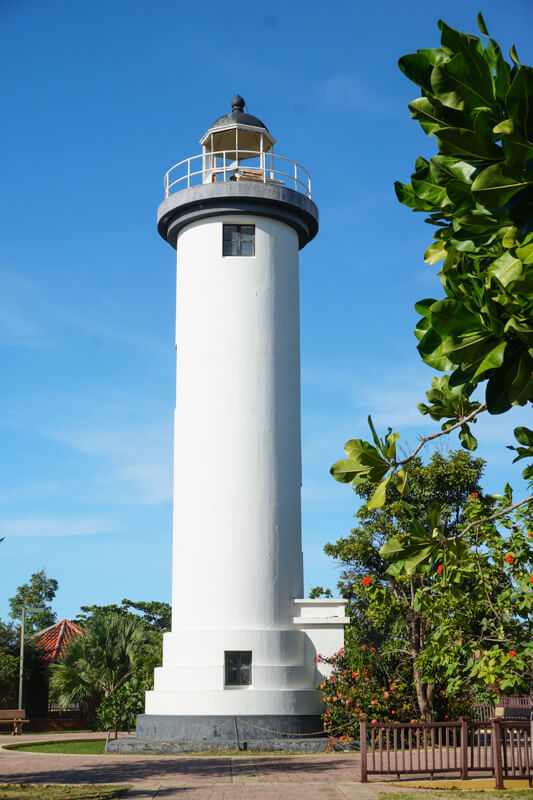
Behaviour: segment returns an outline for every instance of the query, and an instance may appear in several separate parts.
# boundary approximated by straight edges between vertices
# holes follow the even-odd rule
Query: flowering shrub
[[[325,732],[337,736],[358,737],[360,720],[395,722],[408,722],[417,720],[417,706],[407,680],[408,675],[403,676],[402,680],[392,680],[387,677],[379,654],[374,647],[363,644],[360,649],[352,648],[348,651],[341,650],[330,658],[318,657],[317,661],[330,665],[333,669],[332,674],[317,687],[324,692],[323,699],[325,706],[322,716]]]

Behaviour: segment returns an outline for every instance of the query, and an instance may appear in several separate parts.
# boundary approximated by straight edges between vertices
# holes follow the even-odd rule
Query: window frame
[[[224,651],[224,688],[235,689],[251,687],[252,683],[252,650],[242,651],[232,651]],[[237,672],[237,679],[242,680],[243,674],[243,670],[248,671],[248,680],[245,682],[233,682],[229,673],[235,669]],[[236,664],[230,663],[230,658],[238,657]],[[244,662],[248,659],[248,663]]]
[[[222,257],[255,257],[255,241],[256,227],[254,223],[223,223],[222,238]],[[242,253],[243,242],[246,244],[251,241],[252,253]],[[243,239],[243,228],[252,228],[251,239]],[[226,237],[225,234],[227,229],[235,229],[236,239]],[[236,247],[236,252],[225,252],[226,246],[226,242],[230,247],[235,243]]]

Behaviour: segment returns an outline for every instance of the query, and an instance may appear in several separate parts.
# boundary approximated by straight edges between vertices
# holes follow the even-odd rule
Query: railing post
[[[460,743],[461,763],[461,780],[468,780],[468,719],[465,717],[458,717],[461,724],[461,739]]]
[[[190,158],[188,159],[187,160],[188,169],[187,174],[187,188],[190,188],[190,164],[191,162]]]
[[[365,719],[360,722],[360,754],[361,758],[360,775],[360,779],[362,783],[368,782],[367,773],[367,724]]]
[[[294,178],[295,185],[294,187],[296,192],[297,190],[297,166],[295,162],[294,167]]]
[[[503,789],[504,787],[502,763],[501,744],[501,730],[499,721],[496,719],[492,719],[492,728],[491,741],[492,753],[493,771],[496,789]]]
[[[226,181],[226,151],[223,151],[223,179],[225,183]]]

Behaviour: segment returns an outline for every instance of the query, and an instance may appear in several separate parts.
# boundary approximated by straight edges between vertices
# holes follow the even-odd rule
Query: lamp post
[[[24,648],[25,622],[25,618],[26,612],[31,613],[37,613],[44,612],[46,609],[42,607],[33,607],[22,605],[20,641],[19,677],[18,710],[22,709],[23,683]]]

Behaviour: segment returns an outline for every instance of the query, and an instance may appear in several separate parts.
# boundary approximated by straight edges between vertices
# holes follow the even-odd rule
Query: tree
[[[423,614],[417,606],[418,590],[428,585],[424,578],[416,575],[392,575],[388,573],[389,564],[380,554],[381,548],[394,537],[405,536],[413,519],[421,518],[433,503],[439,503],[443,522],[449,532],[453,532],[464,520],[463,508],[471,494],[482,496],[480,483],[484,462],[463,451],[451,452],[447,457],[435,452],[425,467],[419,457],[411,464],[410,493],[403,498],[394,487],[388,487],[384,505],[376,510],[363,505],[355,515],[358,524],[348,536],[325,546],[325,551],[344,567],[339,584],[342,595],[352,603],[349,612],[352,619],[346,645],[347,652],[353,647],[358,653],[362,644],[377,647],[383,667],[388,674],[387,683],[406,681],[406,669],[415,688],[419,714],[422,719],[433,719],[435,710],[435,693],[439,680],[438,674],[429,682],[420,666],[421,656],[425,653],[435,620]],[[373,490],[371,486],[364,484],[354,489],[357,495],[366,501]],[[375,595],[379,585],[382,596],[379,603]]]
[[[6,624],[0,621],[0,706],[9,705],[16,702],[16,690],[19,667],[19,643],[16,631],[12,624]]]
[[[419,568],[425,557],[423,550],[416,552],[410,561],[391,563],[383,557],[383,551],[395,550],[424,530],[419,520],[434,517],[436,507],[444,535],[451,536],[476,520],[489,515],[498,501],[483,492],[480,486],[484,462],[463,451],[451,452],[447,458],[436,452],[425,466],[419,457],[411,464],[410,493],[403,498],[394,487],[388,487],[384,505],[376,509],[363,505],[356,514],[358,525],[350,534],[324,549],[343,566],[339,588],[350,603],[351,624],[348,628],[344,653],[332,663],[339,663],[335,681],[342,684],[341,694],[359,702],[359,714],[413,715],[409,686],[414,685],[418,716],[426,721],[470,704],[468,692],[530,691],[532,684],[533,624],[531,617],[533,569],[533,541],[522,521],[505,516],[500,524],[507,527],[500,532],[494,522],[471,527],[454,552],[448,553],[444,560],[440,551],[433,556],[428,570]],[[365,685],[364,698],[349,677],[353,668]],[[354,489],[365,500],[374,490],[368,483]],[[520,509],[517,515],[526,519],[527,511]],[[366,697],[377,708],[363,705]],[[365,666],[359,663],[367,649]],[[340,705],[333,716],[338,723]],[[390,691],[390,684],[395,686],[394,697]]]
[[[60,705],[77,702],[84,706],[95,700],[106,700],[111,708],[115,738],[118,736],[119,710],[119,691],[134,675],[147,640],[146,631],[142,623],[137,620],[124,619],[119,616],[111,616],[107,619],[97,617],[89,626],[85,635],[71,641],[66,653],[50,670],[50,689]]]
[[[434,378],[425,403],[418,406],[421,413],[443,422],[441,431],[428,437],[406,458],[397,457],[398,434],[391,430],[380,440],[369,417],[373,442],[355,439],[345,443],[346,458],[335,463],[331,469],[334,479],[356,485],[366,483],[375,487],[368,501],[370,508],[383,505],[389,484],[402,493],[408,491],[408,475],[412,461],[425,441],[459,430],[462,446],[472,451],[478,445],[470,427],[480,413],[500,414],[533,400],[533,128],[533,69],[520,63],[514,47],[511,51],[512,66],[503,59],[500,47],[490,36],[485,49],[479,38],[456,31],[440,21],[441,48],[423,49],[399,59],[400,69],[421,88],[422,96],[408,106],[426,134],[436,138],[438,153],[429,160],[418,157],[410,184],[395,184],[401,203],[429,215],[426,221],[436,228],[433,243],[424,254],[429,265],[445,259],[439,276],[444,299],[423,299],[415,306],[421,315],[416,331],[420,356],[429,366],[447,374]],[[425,536],[416,540],[428,567],[436,548],[454,548],[451,539],[465,534],[459,529],[451,536],[435,536],[428,529]],[[525,427],[515,428],[517,460],[533,457],[533,431]],[[507,504],[496,512],[500,517],[533,500],[533,493],[517,503],[506,493]],[[533,485],[533,464],[526,465],[523,476]],[[484,385],[485,400],[472,400],[472,394]],[[482,15],[477,16],[481,33],[489,36]],[[389,556],[404,561],[405,552],[398,550]],[[411,557],[415,538],[405,542]]]
[[[82,606],[75,620],[80,626],[85,626],[97,617],[105,617],[110,614],[122,616],[131,619],[140,619],[153,631],[163,633],[170,630],[171,622],[171,608],[170,604],[158,601],[143,601],[135,602],[128,599],[123,599],[120,605],[113,604],[105,606],[94,605],[90,606]],[[134,612],[141,612],[140,614]]]
[[[138,623],[142,626],[145,632],[146,640],[136,662],[135,675],[142,682],[146,689],[152,688],[154,668],[162,664],[162,647],[163,633],[170,631],[171,619],[171,605],[158,601],[143,601],[135,602],[128,599],[123,599],[120,605],[113,604],[105,606],[94,605],[81,607],[81,613],[77,615],[75,622],[84,627],[99,619],[105,620],[112,616]]]
[[[46,571],[43,569],[31,575],[29,582],[18,587],[15,595],[9,599],[10,617],[15,620],[20,620],[23,605],[33,607],[40,607],[45,610],[37,614],[30,613],[26,615],[25,623],[27,636],[29,636],[44,628],[56,623],[56,614],[52,610],[51,604],[55,597],[58,587],[58,581],[47,577]]]

